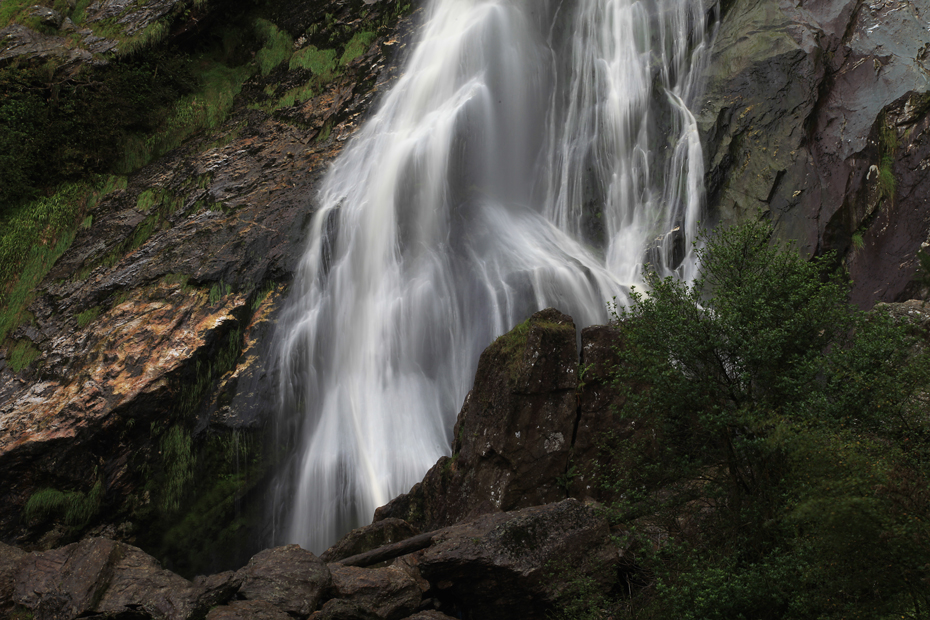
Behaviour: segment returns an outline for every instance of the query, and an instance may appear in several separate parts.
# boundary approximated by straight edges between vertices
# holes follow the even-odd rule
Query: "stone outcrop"
[[[456,422],[451,457],[442,457],[414,488],[375,511],[375,521],[399,517],[426,532],[483,514],[540,505],[572,497],[602,501],[610,499],[609,492],[592,483],[596,461],[606,462],[599,453],[601,437],[610,432],[621,436],[631,430],[630,422],[614,415],[621,400],[611,381],[612,350],[623,342],[616,327],[596,326],[581,330],[581,357],[576,348],[576,330],[571,318],[551,308],[537,313],[489,346],[481,356],[473,390],[468,395]]]
[[[376,520],[389,517],[401,518],[425,531],[448,525],[479,514],[516,509],[564,499],[565,491],[557,479],[566,472],[577,416],[576,390],[578,383],[578,362],[575,327],[571,318],[552,308],[537,313],[489,346],[481,355],[473,389],[466,398],[455,426],[452,456],[441,459],[411,491],[378,510]]]
[[[852,298],[861,306],[909,298],[916,265],[915,255],[930,233],[930,184],[927,130],[930,86],[927,59],[926,7],[903,0],[843,0],[809,3],[740,0],[726,4],[708,67],[706,88],[696,113],[705,149],[708,204],[715,219],[729,224],[762,210],[773,217],[783,238],[797,240],[801,250],[809,255],[834,250],[845,257],[855,284]]]
[[[419,562],[420,574],[438,588],[437,596],[445,605],[462,611],[463,617],[507,620],[516,617],[545,617],[545,612],[570,589],[570,582],[583,578],[593,578],[599,589],[609,589],[616,575],[617,552],[610,542],[607,522],[591,508],[572,498],[561,502],[508,513],[485,515],[471,522],[450,527],[439,535],[434,545],[422,552]]]

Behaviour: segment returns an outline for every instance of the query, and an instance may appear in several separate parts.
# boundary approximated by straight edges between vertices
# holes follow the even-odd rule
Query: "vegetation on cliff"
[[[805,262],[793,248],[774,244],[769,223],[749,222],[704,238],[700,277],[691,285],[647,273],[650,294],[635,293],[631,307],[617,311],[625,342],[618,350],[617,383],[626,393],[621,413],[635,421],[638,431],[630,440],[604,443],[619,466],[604,475],[621,501],[614,506],[613,516],[627,531],[624,545],[633,552],[629,582],[646,587],[627,604],[636,618],[924,618],[930,610],[930,515],[926,396],[930,367],[924,341],[907,321],[897,322],[885,312],[857,312],[847,304],[849,283],[830,271],[831,256]]]

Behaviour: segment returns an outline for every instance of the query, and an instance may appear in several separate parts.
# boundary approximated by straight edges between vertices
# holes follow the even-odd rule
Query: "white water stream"
[[[421,34],[404,73],[329,172],[318,197],[310,241],[279,327],[282,440],[296,444],[296,456],[278,479],[275,543],[294,542],[320,553],[349,528],[370,522],[374,509],[407,490],[450,448],[451,430],[484,346],[535,311],[553,305],[583,326],[607,320],[607,301],[616,296],[621,304],[630,285],[638,283],[645,259],[662,271],[690,278],[694,267],[690,250],[702,202],[702,156],[695,123],[686,103],[693,101],[704,48],[704,15],[700,0],[432,0]]]

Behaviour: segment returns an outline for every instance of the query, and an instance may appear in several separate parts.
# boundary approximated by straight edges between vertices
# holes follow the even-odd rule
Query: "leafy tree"
[[[691,285],[647,271],[648,296],[634,290],[630,307],[616,311],[624,340],[615,377],[626,398],[621,414],[635,420],[638,433],[609,447],[624,465],[613,472],[613,484],[622,499],[617,518],[631,526],[660,523],[672,538],[667,543],[643,547],[640,560],[656,578],[650,601],[655,617],[696,618],[777,618],[930,617],[930,519],[926,390],[930,377],[922,339],[910,324],[895,322],[887,312],[859,312],[848,304],[848,282],[831,270],[832,255],[805,261],[793,248],[774,242],[770,223],[755,220],[703,237],[699,250],[700,275]]]

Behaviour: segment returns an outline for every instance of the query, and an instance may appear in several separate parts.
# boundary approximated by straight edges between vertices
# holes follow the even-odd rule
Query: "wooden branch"
[[[346,566],[365,567],[399,557],[429,547],[438,531],[422,534],[366,552],[345,558],[336,562]]]

